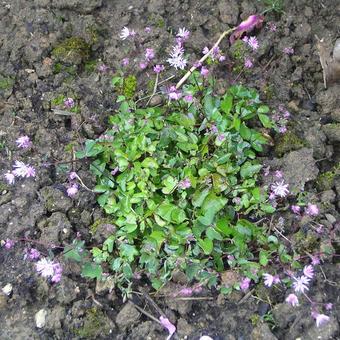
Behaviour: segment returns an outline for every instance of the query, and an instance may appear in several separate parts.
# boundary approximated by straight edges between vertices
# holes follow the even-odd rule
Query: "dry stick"
[[[320,63],[322,67],[323,73],[324,88],[327,89],[327,81],[328,69],[327,60],[327,53],[323,44],[324,43],[324,39],[319,39],[317,35],[315,35],[315,37],[317,40],[317,47],[319,55]]]
[[[156,77],[154,86],[153,91],[149,99],[146,104],[147,107],[156,93],[158,84],[159,77],[159,73],[156,73]]]
[[[131,300],[127,301],[131,304],[138,310],[143,314],[145,315],[154,321],[162,325],[160,321],[161,320],[159,320],[155,317],[149,313],[145,311],[140,307],[132,301]]]
[[[199,64],[204,62],[213,52],[216,47],[218,47],[218,46],[225,36],[226,36],[232,32],[236,29],[236,27],[223,32],[217,41],[207,54],[206,54],[199,60]],[[183,76],[177,84],[176,87],[176,89],[180,88],[183,84],[189,77],[197,68],[196,66],[192,66],[188,72]]]

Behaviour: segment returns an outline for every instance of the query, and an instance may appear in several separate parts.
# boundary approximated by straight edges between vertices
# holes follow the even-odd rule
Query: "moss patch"
[[[58,61],[69,64],[80,64],[89,58],[90,54],[90,46],[83,38],[79,37],[72,37],[63,41],[52,50],[52,56]]]
[[[0,90],[7,90],[13,87],[14,83],[15,82],[13,78],[9,77],[5,77],[1,75],[0,76]]]
[[[295,133],[289,131],[284,134],[280,135],[277,139],[275,144],[275,153],[280,157],[286,153],[292,151],[297,150],[305,146],[305,144],[302,139],[298,137]]]
[[[94,338],[103,336],[108,335],[110,331],[110,327],[108,321],[108,319],[104,313],[100,310],[96,308],[90,308],[86,313],[83,326],[80,328],[75,330],[75,333],[81,337],[86,339],[90,338]]]
[[[135,95],[137,86],[137,81],[136,76],[132,75],[130,75],[125,78],[124,77],[123,86],[123,94],[126,98],[130,99]]]
[[[324,191],[329,190],[335,185],[335,178],[338,176],[340,176],[340,163],[336,164],[331,170],[323,173],[319,175],[316,182],[318,190],[320,191]]]

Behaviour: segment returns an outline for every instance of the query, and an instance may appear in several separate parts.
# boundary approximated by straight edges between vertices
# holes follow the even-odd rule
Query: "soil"
[[[126,55],[129,43],[120,41],[119,34],[123,26],[131,27],[142,34],[142,47],[154,47],[159,62],[166,60],[166,49],[173,40],[172,32],[184,26],[193,32],[187,46],[190,53],[199,57],[204,46],[211,45],[226,28],[235,25],[250,15],[264,11],[263,2],[252,0],[189,0],[177,1],[155,0],[136,1],[130,0],[3,0],[0,5],[0,167],[3,173],[10,169],[14,160],[19,159],[37,167],[37,179],[25,179],[13,186],[0,181],[0,238],[30,238],[42,243],[63,246],[72,242],[78,231],[89,244],[94,243],[90,231],[92,225],[104,217],[92,192],[81,189],[76,199],[71,199],[65,194],[68,172],[75,169],[88,187],[93,187],[94,179],[86,162],[72,163],[72,151],[81,146],[85,139],[96,137],[105,130],[108,115],[114,111],[115,92],[110,85],[112,76]],[[316,220],[334,233],[332,242],[320,236],[313,245],[313,251],[333,247],[339,252],[340,178],[334,169],[339,166],[340,154],[340,84],[333,83],[325,89],[314,36],[323,37],[332,45],[339,36],[340,6],[338,0],[286,0],[282,14],[268,13],[265,20],[276,24],[275,33],[264,27],[256,33],[261,45],[256,54],[255,69],[238,80],[261,91],[264,101],[274,108],[284,104],[291,113],[288,135],[274,135],[275,145],[263,155],[263,162],[275,169],[281,169],[291,189],[304,190],[306,197],[317,203],[321,212]],[[13,285],[10,295],[0,294],[0,339],[165,339],[167,335],[160,325],[144,315],[131,304],[122,301],[120,294],[81,277],[76,263],[64,263],[63,278],[59,284],[51,285],[35,273],[34,264],[23,259],[23,246],[17,245],[11,249],[0,248],[0,286]],[[334,303],[330,323],[318,329],[310,316],[310,307],[306,302],[293,309],[284,303],[285,291],[273,292],[256,286],[251,297],[237,291],[226,297],[204,289],[195,300],[154,299],[177,329],[174,339],[198,339],[205,334],[215,339],[340,339],[339,264],[334,260],[321,265],[309,293],[315,300]],[[309,249],[308,240],[314,238],[307,221],[298,221],[289,211],[275,214],[274,219],[284,218],[287,237],[295,240],[302,249]],[[74,98],[81,111],[70,116],[52,110],[51,101],[61,95]],[[230,64],[218,68],[221,87],[228,87],[227,81],[238,76],[230,73]],[[24,134],[32,138],[33,148],[26,150],[16,148],[15,139]],[[141,298],[134,297],[134,302],[156,316],[156,311]],[[99,72],[93,62],[106,64],[109,68],[106,72]],[[151,291],[149,286],[136,282],[136,290]],[[134,71],[140,83],[145,80],[145,73]],[[295,54],[289,55],[282,52],[286,46],[293,48]],[[228,54],[229,44],[226,39],[220,47]],[[149,35],[144,32],[146,26],[153,28]],[[59,252],[57,248],[48,251]]]

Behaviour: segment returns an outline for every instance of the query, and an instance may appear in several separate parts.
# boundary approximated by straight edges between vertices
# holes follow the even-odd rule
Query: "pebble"
[[[46,319],[47,311],[44,309],[40,309],[35,315],[35,319],[36,327],[38,328],[42,328],[44,327],[46,323]]]
[[[12,293],[13,289],[13,287],[11,283],[6,284],[2,289],[2,291],[5,295],[9,296]]]

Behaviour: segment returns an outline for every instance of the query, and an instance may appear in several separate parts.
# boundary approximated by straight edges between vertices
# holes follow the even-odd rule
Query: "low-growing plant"
[[[111,128],[97,140],[87,140],[83,151],[76,153],[79,158],[88,157],[95,158],[90,167],[97,178],[97,184],[94,190],[99,194],[98,203],[114,220],[116,231],[104,242],[103,247],[92,248],[94,263],[101,264],[106,263],[119,279],[120,285],[128,284],[136,273],[145,273],[151,280],[154,287],[158,288],[171,277],[173,271],[179,269],[186,273],[189,280],[195,279],[210,286],[218,284],[218,273],[230,266],[239,267],[255,278],[254,273],[261,264],[266,265],[268,261],[263,259],[269,254],[261,253],[260,264],[257,259],[257,239],[262,241],[266,231],[249,220],[274,212],[274,208],[267,202],[267,195],[258,185],[257,178],[262,166],[256,157],[268,140],[258,127],[271,128],[273,124],[266,114],[270,109],[262,104],[256,91],[240,85],[230,87],[222,97],[214,95],[211,87],[203,87],[199,73],[194,72],[184,90],[194,99],[188,102],[184,97],[177,101],[170,101],[162,107],[137,108],[133,101],[120,96],[119,110],[110,117]]]

